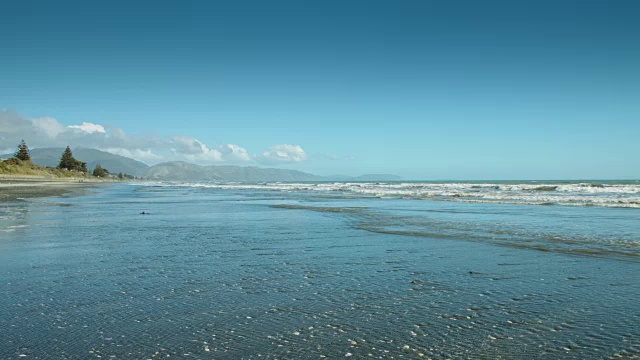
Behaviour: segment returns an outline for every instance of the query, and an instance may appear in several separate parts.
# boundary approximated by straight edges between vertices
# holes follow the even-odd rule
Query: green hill
[[[47,167],[35,164],[29,161],[23,161],[15,158],[11,158],[6,160],[0,161],[0,179],[4,176],[13,177],[36,177],[49,179],[54,178],[64,179],[65,178],[85,178],[89,179],[94,177],[89,174],[73,171],[64,170],[51,167]]]

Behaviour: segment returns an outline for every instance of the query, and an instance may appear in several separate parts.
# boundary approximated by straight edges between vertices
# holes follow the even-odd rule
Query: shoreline
[[[41,177],[9,177],[0,176],[0,203],[5,202],[10,202],[25,198],[32,198],[62,196],[74,192],[101,184],[112,183],[111,181],[86,181],[86,179],[44,179]]]

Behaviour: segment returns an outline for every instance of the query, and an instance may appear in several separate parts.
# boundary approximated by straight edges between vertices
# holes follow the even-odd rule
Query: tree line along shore
[[[95,168],[91,170],[87,169],[87,163],[75,158],[69,146],[68,145],[61,155],[60,161],[57,167],[43,166],[39,165],[32,162],[28,146],[23,139],[18,146],[16,151],[12,157],[8,159],[0,159],[0,180],[23,180],[27,181],[58,180],[63,181],[68,180],[91,181],[120,181],[134,179],[133,176],[121,172],[116,174],[110,173],[108,169],[104,168],[99,164],[96,164]]]

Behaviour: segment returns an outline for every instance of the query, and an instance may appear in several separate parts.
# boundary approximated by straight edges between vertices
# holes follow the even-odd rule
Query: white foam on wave
[[[603,184],[581,183],[433,183],[424,182],[396,183],[375,182],[353,183],[349,182],[293,183],[270,182],[264,183],[165,183],[158,182],[144,184],[150,186],[192,187],[231,190],[274,191],[289,192],[312,192],[341,193],[347,195],[358,195],[366,197],[393,198],[401,198],[465,202],[502,203],[540,205],[590,206],[613,207],[640,208],[640,184]]]
[[[5,232],[13,232],[17,230],[18,229],[20,229],[28,227],[30,225],[12,225],[8,226],[0,226],[0,231]]]

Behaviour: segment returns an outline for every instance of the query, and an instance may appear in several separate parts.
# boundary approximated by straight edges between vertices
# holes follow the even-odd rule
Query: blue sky
[[[293,168],[320,174],[391,173],[414,179],[489,179],[640,178],[640,2],[632,1],[299,1],[157,2],[17,1],[3,4],[0,13],[0,109],[11,109],[0,123],[0,148],[12,148],[18,135],[41,147],[72,140],[152,162],[181,159],[210,164],[227,163]],[[104,131],[82,133],[80,123],[100,124]],[[20,120],[40,127],[36,130],[12,131]],[[45,123],[56,131],[39,133]]]

